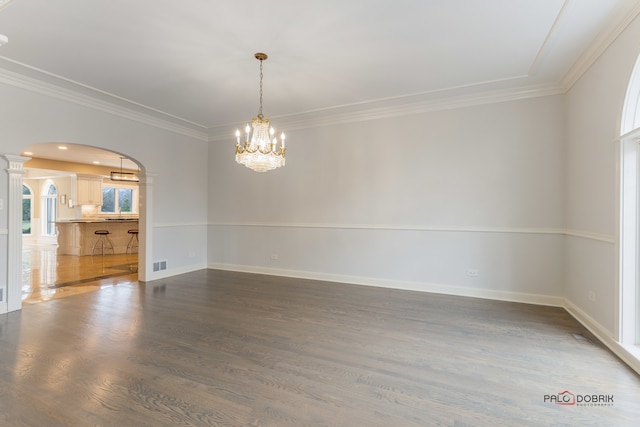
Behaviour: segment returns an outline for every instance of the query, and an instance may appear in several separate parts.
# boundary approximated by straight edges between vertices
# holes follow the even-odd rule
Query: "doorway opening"
[[[139,242],[147,236],[140,223],[146,223],[144,205],[140,200],[144,197],[146,181],[140,164],[122,154],[94,147],[74,144],[45,143],[27,146],[21,155],[31,158],[24,163],[23,187],[22,284],[21,304],[28,304],[42,302],[114,286],[136,286],[144,263],[145,244]],[[121,170],[123,161],[126,169],[135,171],[135,175],[141,177],[142,185],[136,181],[112,181],[110,171]],[[94,247],[101,237],[99,230],[109,231],[108,238],[113,250],[99,251]],[[24,207],[29,202],[29,217],[27,222]],[[29,232],[25,233],[24,224],[30,224]]]

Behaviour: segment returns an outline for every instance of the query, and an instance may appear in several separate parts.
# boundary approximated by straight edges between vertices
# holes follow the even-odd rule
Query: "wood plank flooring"
[[[84,256],[59,255],[57,245],[28,245],[23,248],[22,261],[22,304],[32,304],[98,290],[105,287],[121,284],[137,283],[138,259],[138,252],[127,254]]]
[[[637,426],[640,419],[640,377],[610,353],[563,309],[324,282],[209,270],[204,270],[144,284],[120,285],[49,302],[25,306],[22,311],[0,316],[0,426],[501,426]],[[555,395],[566,390],[577,395],[613,395],[612,406],[563,406],[544,401],[546,395]]]

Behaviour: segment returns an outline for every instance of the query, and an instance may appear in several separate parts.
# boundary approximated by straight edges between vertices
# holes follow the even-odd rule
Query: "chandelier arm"
[[[265,155],[268,155],[274,153],[275,155],[275,151],[270,147],[266,148],[265,151],[264,151],[258,147],[258,151],[261,151],[259,152]]]
[[[248,146],[243,147],[239,145],[236,145],[235,153],[240,154],[246,153],[250,154],[254,154],[258,152],[264,155],[269,155],[283,157],[285,156],[286,149],[280,148],[279,150],[270,148],[263,150],[259,147],[257,147],[253,150]]]

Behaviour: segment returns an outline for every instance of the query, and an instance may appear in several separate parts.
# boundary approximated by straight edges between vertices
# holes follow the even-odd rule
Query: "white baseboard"
[[[506,291],[472,288],[459,286],[420,282],[402,281],[359,276],[341,275],[294,270],[278,269],[262,267],[216,263],[209,263],[208,268],[214,269],[299,278],[380,287],[395,289],[416,291],[470,297],[551,306],[564,307],[564,301],[562,297]]]
[[[565,299],[564,308],[579,322],[588,329],[591,333],[617,356],[640,375],[640,348],[633,346],[628,346],[618,343],[608,330],[572,302]]]

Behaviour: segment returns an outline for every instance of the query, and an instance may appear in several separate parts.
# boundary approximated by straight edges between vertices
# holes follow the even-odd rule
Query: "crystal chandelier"
[[[258,115],[251,120],[251,127],[247,124],[245,128],[245,140],[243,144],[240,143],[241,134],[240,129],[236,130],[236,162],[242,164],[255,171],[262,172],[274,169],[285,165],[285,133],[280,134],[280,148],[278,148],[278,142],[276,137],[274,137],[275,132],[274,128],[269,126],[269,119],[263,117],[262,113],[263,93],[263,61],[269,57],[263,53],[257,53],[253,56],[260,61],[260,99]]]

